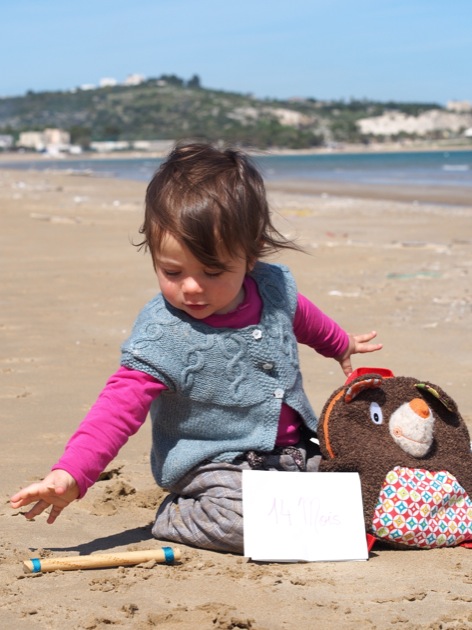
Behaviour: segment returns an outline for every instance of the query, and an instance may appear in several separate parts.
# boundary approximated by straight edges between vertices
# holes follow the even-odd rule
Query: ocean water
[[[434,151],[386,153],[349,153],[305,155],[266,155],[253,158],[267,181],[284,179],[345,181],[352,183],[386,185],[453,186],[472,187],[472,149],[459,151]],[[41,157],[30,160],[18,162],[0,162],[0,168],[10,168],[39,171],[58,170],[79,173],[83,172],[94,176],[143,181],[149,181],[162,160],[143,157],[138,158],[108,159],[90,159],[85,157],[56,159]]]
[[[472,151],[461,151],[459,152],[425,152],[346,154],[302,155],[264,157],[259,160],[266,179],[288,179],[344,181],[352,183],[386,185],[400,185],[405,184],[427,186],[431,185],[472,186]]]

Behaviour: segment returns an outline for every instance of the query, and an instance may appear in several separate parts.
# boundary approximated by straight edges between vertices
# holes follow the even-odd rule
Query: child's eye
[[[205,275],[209,277],[217,277],[222,275],[223,271],[219,270],[215,270],[217,271],[205,271]]]
[[[179,275],[181,273],[178,271],[174,271],[162,269],[162,272],[168,277],[175,277]]]

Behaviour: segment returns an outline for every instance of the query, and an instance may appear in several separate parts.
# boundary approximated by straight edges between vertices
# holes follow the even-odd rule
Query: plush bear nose
[[[419,398],[414,398],[409,404],[410,408],[419,416],[426,419],[430,414],[430,410],[428,406],[424,400]]]

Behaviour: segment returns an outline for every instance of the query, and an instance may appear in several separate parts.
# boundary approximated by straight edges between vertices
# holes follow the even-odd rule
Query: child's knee
[[[167,540],[206,549],[236,553],[243,553],[243,530],[242,499],[235,499],[215,498],[204,496],[197,499],[184,497],[173,494],[167,497],[158,509],[156,520],[152,530],[154,536],[159,539]]]

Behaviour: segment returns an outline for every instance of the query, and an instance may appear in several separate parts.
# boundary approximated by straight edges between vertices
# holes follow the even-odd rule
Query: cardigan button
[[[265,362],[261,364],[261,366],[263,370],[268,371],[272,370],[274,367],[274,363],[270,362]]]
[[[258,340],[262,338],[262,331],[259,329],[255,329],[252,333],[253,338],[256,340]]]
[[[274,392],[274,397],[279,399],[283,398],[284,394],[284,390],[280,388],[277,388]]]

